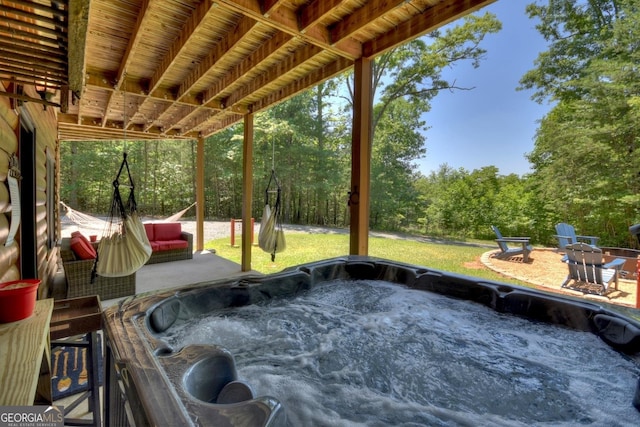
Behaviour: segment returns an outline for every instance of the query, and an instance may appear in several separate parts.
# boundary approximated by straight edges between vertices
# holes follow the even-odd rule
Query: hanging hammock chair
[[[272,169],[270,178],[265,191],[265,205],[260,227],[258,239],[259,246],[262,250],[271,254],[271,261],[274,262],[276,253],[284,251],[286,247],[286,243],[281,220],[281,189],[274,170]],[[276,193],[276,198],[272,208],[269,201],[270,193]],[[275,190],[270,190],[272,183],[275,187]]]
[[[138,215],[134,192],[135,188],[127,160],[127,154],[123,153],[123,162],[113,183],[113,193],[109,218],[98,247],[96,259],[92,276],[117,277],[127,276],[133,273],[143,266],[150,258],[152,251],[144,226]],[[120,184],[120,176],[126,168],[129,181],[129,186]],[[130,188],[129,194],[125,204],[120,191],[121,186]]]

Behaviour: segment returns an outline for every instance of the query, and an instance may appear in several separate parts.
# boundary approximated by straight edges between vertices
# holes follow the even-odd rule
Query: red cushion
[[[96,258],[96,252],[94,248],[90,243],[88,239],[79,232],[72,232],[70,243],[71,250],[73,251],[78,258],[83,260]]]
[[[181,240],[181,223],[155,223],[154,226],[154,241],[158,241]]]
[[[143,224],[149,241],[153,241],[154,239],[154,224],[152,223],[146,223],[144,224]]]
[[[186,249],[188,246],[188,242],[185,240],[171,240],[167,241],[156,241],[158,248],[157,250],[161,251],[176,249]],[[156,250],[154,247],[153,250]]]

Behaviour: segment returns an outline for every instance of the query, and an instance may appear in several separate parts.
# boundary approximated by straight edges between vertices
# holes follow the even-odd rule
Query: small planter
[[[37,295],[37,289],[41,282],[39,279],[26,279],[22,280],[0,283],[0,323],[8,323],[24,319],[31,316],[35,307]]]

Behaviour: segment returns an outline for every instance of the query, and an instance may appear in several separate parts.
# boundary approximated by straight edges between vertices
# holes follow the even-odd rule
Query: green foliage
[[[423,208],[420,222],[423,226],[422,232],[427,235],[447,237],[458,239],[495,239],[490,226],[497,225],[505,235],[528,235],[535,241],[546,243],[549,234],[548,227],[539,229],[535,225],[535,217],[531,215],[531,210],[535,203],[532,193],[528,188],[528,178],[515,175],[502,176],[494,165],[469,172],[464,169],[454,170],[445,164],[427,177],[422,177],[416,182]]]
[[[526,74],[521,81],[524,88],[536,88],[535,99],[540,101],[547,99],[557,102],[553,109],[541,122],[534,149],[528,156],[533,166],[532,185],[536,198],[545,202],[544,210],[550,222],[570,221],[584,234],[600,235],[603,245],[626,246],[635,244],[627,231],[630,224],[639,222],[640,190],[640,133],[638,129],[638,96],[640,92],[640,12],[635,1],[625,0],[600,0],[587,2],[563,1],[550,2],[547,6],[530,5],[528,9],[531,16],[540,19],[539,30],[550,43],[548,51],[541,54],[536,63],[537,67]]]
[[[155,141],[151,142],[121,141],[106,142],[102,141],[78,142],[61,143],[60,151],[61,163],[61,200],[73,207],[84,212],[105,215],[109,213],[113,190],[113,181],[116,177],[123,159],[123,153],[126,152],[131,174],[134,181],[136,198],[140,212],[146,215],[168,216],[188,207],[194,201],[193,182],[194,171],[193,159],[189,156],[190,142],[180,141]],[[123,184],[128,184],[128,177],[125,170],[120,179]]]

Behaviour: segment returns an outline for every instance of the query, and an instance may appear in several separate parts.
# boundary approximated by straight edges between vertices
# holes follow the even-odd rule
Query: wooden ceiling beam
[[[207,115],[202,115],[200,120],[196,123],[191,124],[190,128],[184,130],[185,134],[199,135],[203,135],[203,129],[206,129],[210,127],[212,122],[220,121],[223,118],[231,115],[238,118],[243,116],[252,112],[252,110],[249,106],[243,105],[235,105],[223,110],[213,112]]]
[[[211,0],[205,0],[196,7],[185,24],[182,28],[180,33],[171,45],[163,58],[160,62],[160,66],[155,70],[152,77],[149,82],[149,93],[155,96],[161,91],[160,86],[163,80],[164,75],[174,66],[177,58],[186,46],[188,42],[201,28],[206,18],[213,8],[214,4]],[[171,105],[166,105],[166,107],[160,114],[158,120],[162,119],[166,111],[170,109]],[[180,96],[175,96],[176,102]],[[214,104],[211,108],[215,108]]]
[[[257,67],[275,53],[281,49],[286,48],[287,44],[293,38],[288,34],[280,32],[274,36],[226,73],[224,77],[220,79],[215,83],[208,87],[202,95],[203,104],[210,106],[215,97],[225,89],[231,87],[244,76],[248,74],[253,68]]]
[[[232,113],[240,117],[251,112],[251,109],[247,106],[237,104],[221,110],[206,110],[203,115],[203,109],[200,108],[193,111],[178,122],[182,125],[182,136],[187,135],[200,136],[202,133],[202,129],[208,127],[212,120]],[[196,116],[198,114],[198,118],[191,122],[184,124],[185,120],[191,119]]]
[[[173,116],[170,121],[168,120],[163,120],[166,124],[165,131],[169,131],[169,130],[178,132],[183,133],[185,125],[181,123],[188,121],[193,122],[194,120],[193,116],[204,111],[196,106],[180,106],[181,108],[171,110],[171,112],[168,108],[165,112],[165,115],[171,113]],[[215,111],[209,110],[210,112],[215,114]]]
[[[0,49],[0,54],[4,58],[12,59],[12,61],[8,61],[0,65],[0,69],[9,69],[22,71],[26,75],[30,74],[34,77],[32,83],[52,80],[61,81],[66,81],[66,70],[55,67],[51,67],[44,64],[40,64],[36,61],[24,61],[23,58],[7,52],[2,52]]]
[[[116,74],[115,83],[115,89],[119,91],[126,82],[127,77],[126,72],[127,68],[133,60],[135,50],[140,43],[143,37],[143,33],[141,29],[144,25],[152,20],[149,8],[149,4],[150,0],[142,0],[140,11],[137,16],[136,23],[133,28],[132,33],[128,40],[128,44]],[[110,110],[114,101],[113,100],[113,92],[111,92],[107,102],[106,111]],[[135,114],[135,110],[129,117],[132,118]],[[127,91],[126,86],[123,90]]]
[[[303,32],[308,28],[318,23],[319,21],[332,12],[332,10],[340,4],[342,0],[315,0],[310,3],[301,7],[296,13],[298,18],[298,26],[300,31]]]
[[[300,49],[296,50],[293,54],[273,67],[268,71],[259,76],[255,77],[249,84],[243,86],[232,94],[223,102],[224,106],[228,108],[237,104],[247,97],[279,79],[285,78],[288,73],[291,73],[295,65],[299,66],[308,61],[318,54],[322,53],[322,49],[314,45],[305,45]]]
[[[257,25],[256,21],[247,17],[242,17],[238,23],[234,30],[228,32],[228,37],[224,39],[219,43],[209,53],[187,77],[183,81],[178,92],[178,99],[190,92],[193,87],[210,73],[217,63],[222,60],[228,55],[232,54],[234,47],[238,45],[250,32],[252,28]]]
[[[136,23],[129,38],[128,44],[120,64],[116,77],[116,90],[119,90],[126,81],[126,71],[128,67],[134,59],[136,51],[144,36],[144,32],[140,30],[152,24],[153,18],[150,8],[150,0],[142,0],[140,7],[140,12],[138,13]]]
[[[278,31],[283,31],[295,37],[298,37],[307,42],[315,45],[329,52],[354,60],[362,55],[362,45],[353,39],[346,39],[334,44],[330,39],[328,28],[320,25],[315,25],[307,28],[303,31],[300,29],[296,12],[286,7],[280,7],[272,11],[268,17],[262,14],[260,3],[256,0],[218,0],[221,6],[235,12],[248,16],[261,23]]]
[[[284,100],[288,99],[305,90],[331,78],[339,74],[349,68],[353,66],[353,62],[345,58],[338,58],[337,60],[324,66],[320,69],[314,71],[308,74],[304,77],[284,87],[270,95],[262,98],[259,102],[253,104],[253,108],[254,112],[260,111]]]
[[[252,112],[258,112],[278,103],[290,98],[303,91],[308,89],[341,73],[353,66],[353,62],[345,58],[339,58],[333,62],[313,71],[305,76],[283,87],[267,96],[252,104]]]
[[[194,97],[184,97],[178,101],[175,94],[168,90],[156,90],[153,95],[147,94],[146,90],[147,86],[139,81],[127,80],[127,96],[148,98],[152,100],[157,100],[163,102],[174,102],[179,105],[197,106],[201,106],[201,102]],[[105,74],[92,70],[87,73],[86,85],[87,87],[115,92],[116,90],[113,78]],[[222,109],[222,105],[218,103],[216,108],[215,103],[210,102],[206,108],[215,109]]]
[[[74,114],[61,114],[58,114],[58,124],[59,130],[62,130],[65,136],[76,131],[79,133],[84,132],[84,136],[82,139],[87,140],[87,134],[95,134],[95,139],[103,139],[98,136],[108,135],[112,139],[117,140],[122,139],[124,131],[123,122],[119,121],[108,121],[107,126],[102,126],[101,120],[84,118],[78,122],[78,117]],[[158,128],[153,128],[148,131],[144,131],[142,126],[136,125],[131,129],[127,129],[127,139],[152,139],[180,137],[180,133],[176,131],[163,132]]]
[[[226,112],[226,114],[220,114],[215,117],[213,121],[210,121],[206,127],[202,131],[198,132],[201,137],[207,137],[216,133],[228,127],[233,125],[243,118],[244,114],[237,114],[234,112]]]
[[[280,6],[286,2],[286,0],[264,0],[260,2],[261,4],[261,9],[262,13],[265,17],[269,17],[272,11],[275,10],[280,7]]]
[[[170,68],[175,65],[176,60],[185,47],[192,36],[200,30],[207,16],[212,10],[214,4],[211,0],[206,0],[199,3],[181,30],[179,35],[172,43],[164,57],[160,62],[160,66],[155,70],[149,84],[149,93],[153,93],[159,86],[163,77]]]
[[[198,135],[198,128],[202,126],[202,124],[207,122],[211,116],[221,113],[218,111],[212,113],[201,110],[192,112],[189,116],[189,122],[190,122],[188,127],[185,126],[181,127],[181,135]]]
[[[228,37],[217,44],[189,75],[184,79],[175,97],[176,102],[184,101],[188,98],[192,98],[189,104],[199,107],[206,105],[205,110],[215,109],[224,107],[220,103],[210,99],[203,98],[204,94],[195,94],[191,93],[192,88],[206,76],[215,66],[222,59],[233,52],[233,48],[244,39],[257,24],[257,22],[247,17],[243,16],[238,23],[234,30],[228,32]],[[178,127],[186,120],[190,120],[191,116],[200,113],[201,108],[192,111],[176,120],[167,127],[173,129]]]
[[[405,4],[406,0],[370,0],[363,6],[344,19],[331,26],[329,30],[330,34],[330,38],[333,42],[337,42],[346,38],[364,27],[371,22],[380,18],[389,12]]]
[[[79,141],[102,140],[122,140],[123,136],[123,129],[108,128],[104,128],[97,126],[91,126],[61,123],[58,127],[58,139],[66,141]],[[157,130],[147,132],[143,132],[135,130],[127,130],[127,140],[147,140],[170,139],[192,139],[181,136],[177,133],[162,133]]]
[[[397,26],[391,31],[371,41],[364,43],[363,54],[366,57],[374,57],[411,39],[417,38],[451,22],[463,16],[476,11],[485,6],[494,2],[496,0],[459,0],[455,2],[442,2],[426,10],[412,19]]]

